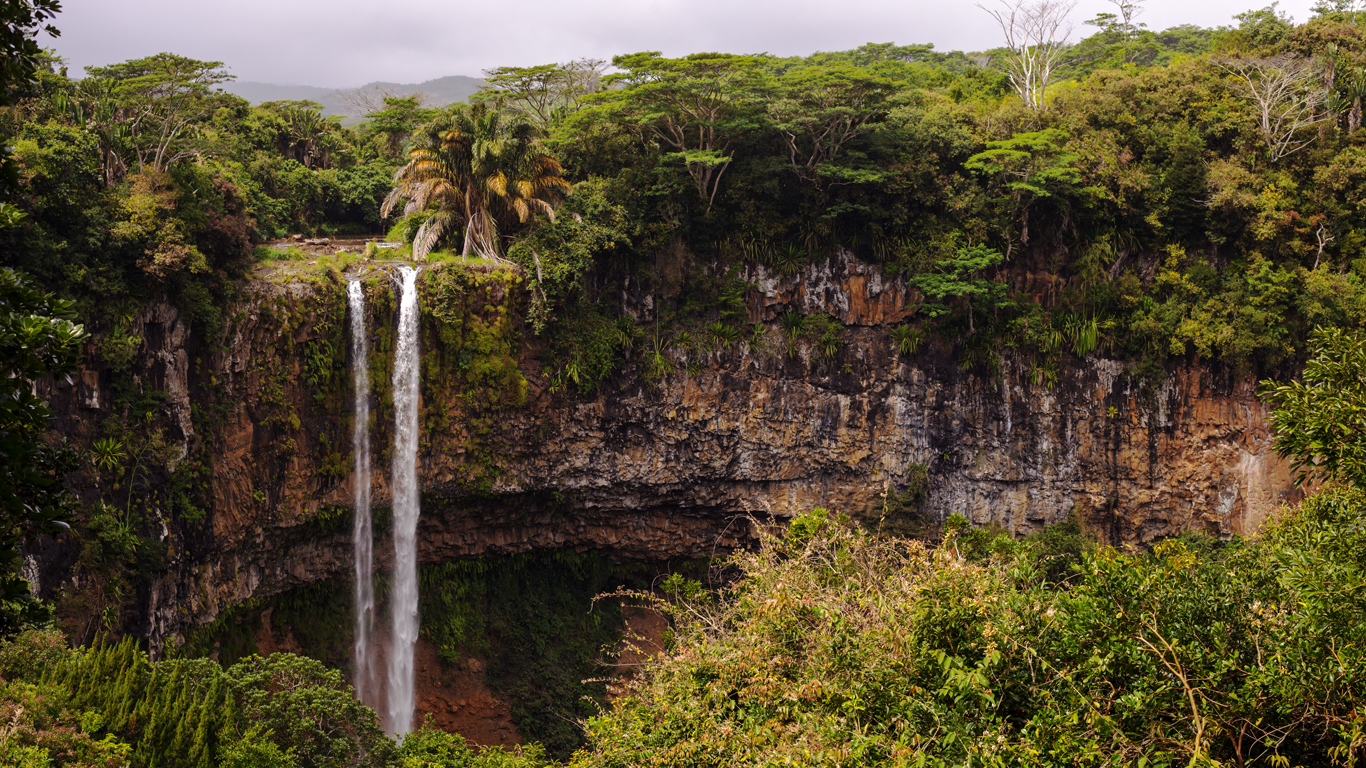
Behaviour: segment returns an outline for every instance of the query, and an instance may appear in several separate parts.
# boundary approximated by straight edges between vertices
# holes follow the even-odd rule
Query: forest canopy
[[[1293,368],[1314,326],[1357,326],[1366,308],[1363,285],[1361,102],[1366,81],[1366,35],[1353,10],[1327,5],[1299,26],[1271,7],[1238,15],[1227,28],[1147,30],[1130,3],[1086,22],[1097,31],[1061,52],[1036,104],[1022,98],[1008,47],[975,55],[888,43],[798,57],[704,53],[673,59],[648,51],[599,60],[491,69],[474,103],[431,109],[413,97],[388,97],[357,127],[345,128],[310,102],[247,103],[216,88],[230,76],[224,66],[167,53],[90,69],[77,80],[52,55],[41,54],[35,80],[2,115],[23,177],[17,202],[29,217],[4,235],[5,261],[73,299],[92,330],[110,332],[115,308],[166,294],[207,329],[219,322],[217,308],[260,258],[255,245],[285,235],[388,234],[411,243],[415,254],[464,255],[514,265],[532,275],[533,313],[558,385],[588,392],[644,351],[600,331],[621,321],[598,297],[629,275],[659,295],[666,345],[721,320],[727,271],[751,264],[785,275],[844,253],[907,279],[926,297],[908,332],[958,339],[964,364],[989,366],[1007,352],[1026,355],[1041,381],[1053,379],[1063,354],[1107,353],[1160,367],[1167,358],[1191,356],[1269,371]],[[656,272],[661,253],[681,253],[687,279],[674,286]]]
[[[0,565],[13,565],[18,541],[76,522],[77,565],[103,578],[75,650],[50,631],[16,576],[0,587],[0,760],[22,765],[546,765],[540,749],[475,751],[429,728],[392,742],[334,669],[286,653],[235,661],[149,656],[119,636],[138,593],[168,556],[144,512],[154,504],[182,531],[200,523],[213,502],[202,457],[177,456],[155,427],[164,398],[132,375],[144,308],[169,301],[208,349],[225,343],[226,315],[247,281],[297,260],[301,275],[340,286],[339,261],[290,248],[305,237],[386,237],[399,256],[453,265],[428,284],[450,353],[439,375],[497,393],[480,417],[527,402],[521,343],[537,355],[552,394],[580,398],[628,380],[650,387],[695,369],[706,355],[741,345],[827,372],[840,369],[847,330],[831,315],[751,316],[760,283],[791,285],[831,263],[857,261],[906,286],[906,321],[886,331],[892,354],[910,359],[928,339],[964,368],[998,376],[1007,357],[1042,387],[1056,387],[1064,366],[1103,354],[1152,383],[1178,361],[1204,361],[1240,376],[1263,375],[1281,451],[1324,487],[1248,541],[1185,536],[1133,553],[1097,545],[1074,520],[1023,540],[953,517],[926,542],[897,538],[880,524],[917,506],[914,498],[890,499],[877,527],[817,509],[728,563],[736,578],[721,590],[671,577],[660,592],[626,595],[672,616],[669,651],[620,700],[557,745],[582,765],[717,765],[736,760],[842,765],[1357,765],[1366,742],[1363,641],[1362,328],[1366,315],[1366,18],[1353,2],[1325,2],[1301,25],[1271,6],[1239,14],[1227,28],[1147,30],[1130,2],[1086,22],[1096,31],[1072,46],[1037,36],[977,54],[886,42],[804,56],[626,52],[611,59],[492,68],[472,102],[433,108],[417,97],[383,96],[359,126],[343,126],[310,101],[247,102],[223,91],[227,65],[166,52],[73,73],[31,41],[57,3],[0,0],[10,37],[0,37],[0,130],[9,148],[0,180],[0,346],[11,352],[5,432]],[[74,371],[78,355],[107,373],[117,412],[81,458],[85,472],[121,496],[81,508],[58,486],[76,455],[39,439],[47,414],[32,383]],[[338,386],[346,350],[318,338],[287,352],[321,398]],[[526,315],[455,329],[468,286],[496,284]],[[199,424],[221,423],[228,406],[217,400],[190,413]],[[333,450],[329,472],[345,475],[345,455]],[[628,291],[648,313],[625,311]]]

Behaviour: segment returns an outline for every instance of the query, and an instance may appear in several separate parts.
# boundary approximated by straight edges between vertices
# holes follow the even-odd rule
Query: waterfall
[[[354,657],[354,682],[357,695],[361,702],[373,707],[378,706],[374,665],[370,645],[370,628],[373,620],[374,604],[369,415],[368,340],[363,282],[355,279],[347,285],[351,332],[351,348],[355,397],[353,440],[355,493],[353,535],[355,589],[354,594],[356,615]]]
[[[392,475],[394,566],[393,586],[390,598],[392,609],[392,632],[388,664],[386,731],[395,735],[407,734],[411,728],[414,709],[414,652],[418,629],[417,604],[416,531],[420,508],[417,469],[419,374],[417,269],[404,265],[401,270],[402,287],[394,368],[393,391],[395,411],[395,436]]]

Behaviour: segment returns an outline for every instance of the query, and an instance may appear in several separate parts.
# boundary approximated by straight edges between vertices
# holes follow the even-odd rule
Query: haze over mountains
[[[459,75],[452,75],[415,84],[408,84],[377,81],[356,88],[342,89],[302,85],[285,85],[248,81],[229,82],[222,86],[224,90],[257,104],[268,101],[289,100],[312,100],[324,106],[323,114],[357,118],[365,113],[344,96],[349,92],[383,93],[399,96],[408,96],[419,92],[426,96],[425,103],[428,107],[444,106],[452,103],[466,101],[483,83],[481,79]]]

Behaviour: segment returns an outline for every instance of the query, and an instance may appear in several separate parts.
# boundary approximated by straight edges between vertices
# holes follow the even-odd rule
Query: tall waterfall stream
[[[354,651],[355,687],[358,700],[378,709],[379,695],[370,640],[370,629],[373,621],[374,605],[369,416],[370,412],[369,393],[370,389],[368,365],[369,347],[363,282],[354,279],[348,286],[352,359],[355,396],[353,447],[355,462],[355,508],[353,534],[355,589],[354,593],[356,616]]]
[[[417,269],[405,265],[400,268],[402,283],[394,369],[395,439],[392,470],[394,566],[393,587],[390,599],[392,610],[392,631],[388,661],[387,698],[385,729],[395,735],[406,734],[411,728],[414,709],[414,653],[418,630],[418,593],[416,559],[416,531],[420,508],[420,498],[417,480],[419,365]]]

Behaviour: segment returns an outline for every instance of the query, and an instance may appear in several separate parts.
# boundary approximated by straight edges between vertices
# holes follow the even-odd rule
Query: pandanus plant
[[[100,165],[105,187],[111,186],[128,171],[128,166],[123,157],[131,153],[131,134],[117,107],[118,83],[108,78],[88,77],[76,84],[72,90],[60,90],[52,97],[55,108],[69,117],[76,125],[94,135],[98,143]]]
[[[418,262],[424,260],[444,235],[457,228],[464,228],[463,253],[506,264],[500,249],[502,235],[531,220],[539,212],[553,221],[555,205],[572,190],[558,162],[539,145],[541,130],[521,117],[500,112],[495,105],[481,104],[470,107],[459,106],[419,131],[412,141],[408,163],[395,173],[394,186],[384,202],[380,215],[387,217],[404,200],[404,215],[426,210],[433,213],[414,234],[413,255]]]
[[[1350,100],[1351,105],[1348,111],[1348,124],[1349,134],[1354,133],[1362,124],[1362,102],[1366,94],[1366,74],[1356,70],[1351,76],[1346,79],[1346,99]]]

